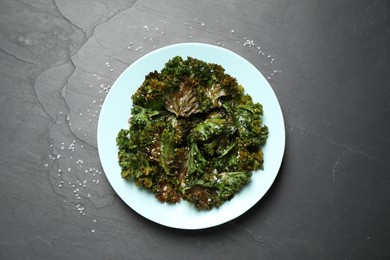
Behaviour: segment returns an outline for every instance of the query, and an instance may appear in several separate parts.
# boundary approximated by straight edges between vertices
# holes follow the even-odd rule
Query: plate
[[[181,229],[201,229],[220,225],[236,218],[251,208],[261,199],[271,186],[277,176],[283,157],[285,146],[285,127],[282,112],[276,96],[268,82],[254,66],[242,57],[227,49],[211,45],[199,43],[186,43],[167,46],[149,53],[139,59],[127,68],[114,83],[105,100],[99,117],[97,137],[99,155],[106,176],[113,188],[122,200],[135,211],[147,219],[165,226]],[[120,129],[128,127],[128,119],[132,105],[131,96],[139,87],[148,73],[155,70],[160,71],[168,60],[178,55],[184,58],[190,56],[208,62],[222,65],[227,73],[236,78],[239,84],[244,86],[246,93],[250,94],[255,102],[259,102],[263,105],[264,113],[263,121],[268,127],[270,132],[266,143],[263,147],[264,157],[264,169],[254,172],[251,181],[231,200],[224,203],[221,207],[206,211],[200,211],[185,201],[172,205],[159,202],[153,194],[136,186],[133,182],[124,180],[121,176],[121,171],[117,157],[116,137]]]

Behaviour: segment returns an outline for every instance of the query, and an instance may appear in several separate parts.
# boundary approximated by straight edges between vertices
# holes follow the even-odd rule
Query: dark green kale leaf
[[[252,174],[251,172],[224,172],[217,175],[216,188],[219,190],[218,195],[221,201],[229,200],[235,196],[233,195],[237,192],[249,181]]]
[[[251,176],[251,172],[223,172],[216,174],[212,175],[208,175],[212,178],[205,178],[196,181],[182,189],[183,198],[188,201],[194,205],[198,208],[203,209],[209,209],[215,206],[220,206],[224,202],[229,200],[233,198],[235,194],[243,188],[245,184],[249,181]]]

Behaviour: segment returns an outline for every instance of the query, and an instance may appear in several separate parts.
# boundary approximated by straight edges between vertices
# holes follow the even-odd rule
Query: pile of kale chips
[[[132,96],[133,104],[129,121],[130,129],[122,129],[118,134],[117,139],[119,163],[122,169],[122,177],[134,181],[136,185],[141,186],[153,192],[156,198],[162,202],[177,203],[183,198],[199,209],[209,209],[217,207],[234,196],[250,179],[253,171],[263,168],[263,154],[260,146],[265,143],[268,135],[268,128],[262,124],[263,109],[261,103],[254,103],[249,95],[245,94],[242,86],[238,84],[235,78],[225,73],[220,65],[212,64],[190,57],[185,60],[178,56],[167,62],[160,73],[156,71],[149,73],[142,84]]]

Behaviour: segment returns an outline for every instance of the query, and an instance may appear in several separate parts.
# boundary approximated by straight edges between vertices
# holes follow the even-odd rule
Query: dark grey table
[[[0,0],[0,137],[0,259],[297,259],[390,259],[390,1],[274,1],[226,0],[222,1],[142,0],[138,1],[110,0]],[[283,164],[275,183],[263,199],[244,215],[226,224],[206,230],[186,231],[167,228],[144,219],[121,201],[109,184],[100,165],[96,142],[96,128],[102,103],[113,82],[128,65],[154,49],[180,42],[200,42],[223,46],[241,55],[257,67],[269,80],[278,98],[284,113],[287,143]]]

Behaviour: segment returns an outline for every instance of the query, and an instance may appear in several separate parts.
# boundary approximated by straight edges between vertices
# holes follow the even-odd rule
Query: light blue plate
[[[201,229],[215,226],[229,221],[238,217],[252,207],[263,197],[274,181],[281,165],[285,147],[285,127],[282,112],[276,96],[268,82],[258,70],[246,60],[238,55],[226,49],[210,45],[198,43],[186,43],[168,46],[154,51],[144,56],[135,62],[122,73],[113,85],[104,102],[100,115],[98,126],[98,147],[100,159],[105,173],[113,188],[125,203],[138,213],[148,219],[165,226],[182,229]],[[141,84],[148,73],[155,70],[160,71],[168,60],[178,55],[185,58],[189,56],[213,63],[220,64],[225,68],[226,72],[237,79],[239,84],[244,86],[246,93],[250,94],[255,102],[260,102],[264,109],[264,122],[269,128],[269,138],[263,148],[264,156],[264,170],[254,172],[250,183],[230,201],[223,204],[220,208],[207,211],[199,211],[185,201],[172,205],[159,202],[153,194],[138,187],[134,183],[121,179],[121,170],[118,164],[117,154],[116,137],[120,129],[128,127],[128,119],[132,105],[131,96]]]

